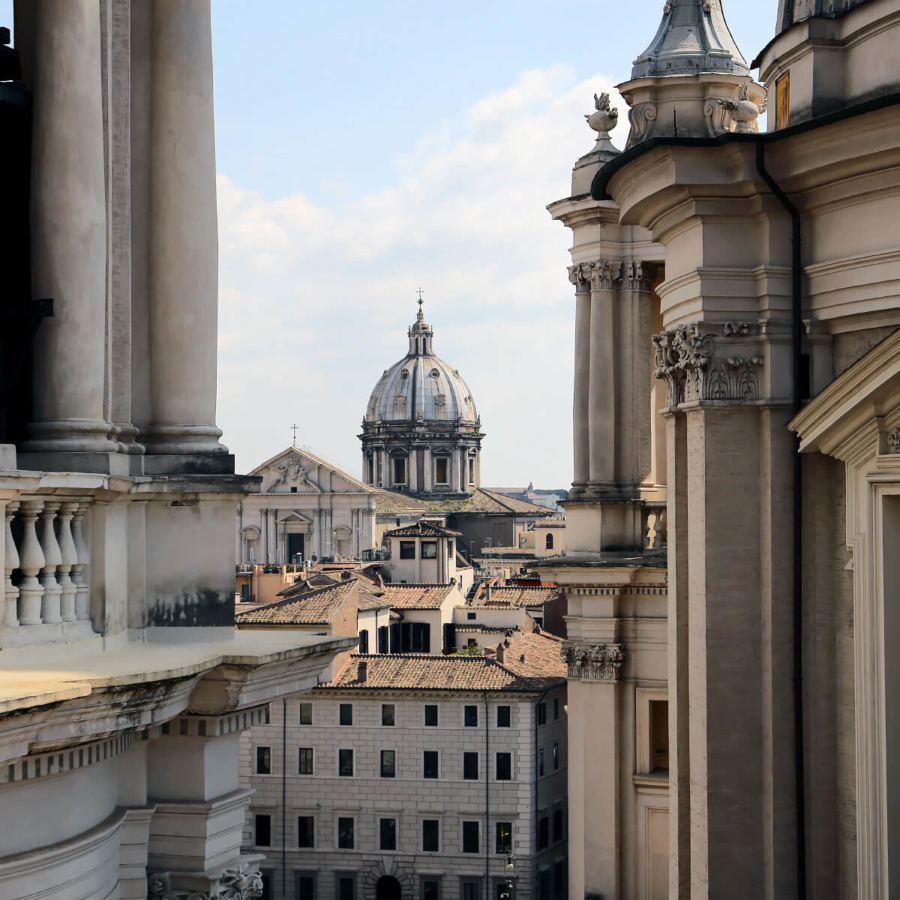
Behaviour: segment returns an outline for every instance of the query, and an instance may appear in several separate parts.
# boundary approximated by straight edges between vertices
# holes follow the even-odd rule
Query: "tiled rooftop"
[[[321,588],[304,594],[298,597],[288,598],[273,603],[235,613],[235,625],[329,625],[334,617],[351,595],[357,592],[357,578],[342,583]]]
[[[510,640],[506,653],[512,657],[511,664],[501,663],[490,657],[458,655],[445,656],[412,654],[392,655],[354,655],[331,683],[320,686],[317,690],[345,689],[471,691],[522,691],[535,692],[565,681],[567,668],[560,656],[560,641],[540,633]],[[366,663],[366,680],[359,681],[359,662]]]
[[[487,600],[486,584],[480,583],[470,605],[474,607],[517,608],[538,606],[552,601],[558,596],[559,592],[558,588],[513,586],[491,587],[491,601]]]
[[[397,609],[439,609],[451,594],[456,590],[456,586],[449,584],[384,584],[384,597],[390,607]]]
[[[453,531],[429,522],[421,522],[385,532],[383,537],[394,537],[398,538],[407,537],[456,537],[461,536],[459,532]]]

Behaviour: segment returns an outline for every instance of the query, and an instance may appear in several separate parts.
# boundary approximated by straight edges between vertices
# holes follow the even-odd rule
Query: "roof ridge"
[[[265,604],[255,605],[252,609],[242,610],[234,615],[238,616],[244,616],[251,613],[255,613],[288,604],[298,603],[325,592],[346,587],[355,583],[360,579],[352,578],[316,588],[305,593],[296,595],[292,597],[282,597],[281,599]]]

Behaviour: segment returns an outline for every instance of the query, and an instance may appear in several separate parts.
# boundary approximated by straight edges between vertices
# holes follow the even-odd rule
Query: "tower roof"
[[[798,22],[811,18],[833,18],[861,4],[867,0],[779,0],[776,30],[779,34]]]
[[[635,61],[631,79],[712,72],[749,76],[750,71],[728,28],[722,8],[722,0],[666,0],[663,18],[656,35],[650,45]]]

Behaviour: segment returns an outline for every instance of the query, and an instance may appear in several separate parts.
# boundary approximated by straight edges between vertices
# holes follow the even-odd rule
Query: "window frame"
[[[355,748],[337,748],[337,771],[338,777],[355,777]],[[351,771],[349,774],[341,771],[341,754],[350,753]]]
[[[378,852],[398,852],[399,840],[399,822],[397,816],[384,816],[378,815],[378,842],[379,848]],[[384,823],[393,821],[393,847],[384,847]]]
[[[335,874],[335,900],[344,900],[341,893],[342,887],[342,882],[349,881],[352,887],[350,900],[357,900],[357,892],[356,877],[355,873],[346,871],[337,871]]]
[[[438,540],[422,540],[420,543],[420,558],[424,561],[433,561],[438,559]]]
[[[356,815],[343,815],[338,811],[335,816],[335,850],[348,850],[353,851],[357,849],[355,844],[356,824]],[[341,824],[342,820],[346,820],[351,823],[350,828],[351,846],[341,846]]]
[[[254,846],[259,847],[272,847],[272,815],[269,813],[254,813],[253,832],[253,838]],[[261,843],[259,839],[259,819],[264,819],[268,821],[269,839],[267,843]]]
[[[338,715],[338,725],[341,727],[353,727],[353,703],[345,703],[343,702],[339,704]],[[349,711],[349,721],[343,721],[345,711]]]
[[[311,813],[301,813],[296,815],[296,841],[295,845],[297,849],[316,849],[316,832],[317,830],[316,815]],[[308,845],[300,843],[301,834],[300,823],[301,820],[309,820],[312,824],[312,843]]]
[[[441,819],[439,818],[422,818],[420,821],[420,852],[432,854],[437,854],[441,852],[441,847],[442,843],[441,836]],[[437,840],[437,844],[436,848],[432,850],[426,849],[425,844],[425,824],[434,822],[437,832],[436,836]]]
[[[464,727],[478,727],[478,705],[466,704],[463,709],[463,721]],[[471,717],[475,721],[469,721]],[[470,717],[470,711],[472,714]]]
[[[381,727],[396,727],[396,704],[390,703],[392,704],[383,703],[381,706]],[[388,710],[390,710],[389,716],[385,716]],[[390,721],[385,721],[386,717],[390,717]]]
[[[461,820],[460,825],[460,852],[465,854],[474,855],[480,854],[482,849],[480,830],[481,820]],[[475,832],[475,840],[476,850],[466,850],[467,842],[467,826],[474,826]],[[468,830],[471,834],[471,827]]]
[[[307,777],[315,775],[315,748],[309,747],[297,747],[297,774],[301,776]],[[309,771],[302,771],[301,754],[308,753],[310,769]]]
[[[480,755],[479,751],[463,751],[463,764],[462,769],[464,781],[476,780],[480,780]],[[474,777],[467,774],[469,763],[474,756],[475,773]]]
[[[305,727],[313,725],[313,702],[300,702],[298,705],[298,724]],[[309,717],[309,721],[304,721],[303,710],[304,712],[304,707],[308,707]]]
[[[449,458],[444,456],[434,457],[434,481],[435,485],[449,485],[450,469]],[[444,477],[442,480],[439,473],[442,466],[444,471]]]
[[[512,709],[511,705],[504,704],[496,706],[496,728],[511,728],[512,716]],[[501,722],[501,710],[505,713],[506,722]]]
[[[507,855],[512,853],[514,836],[513,835],[513,822],[495,821],[495,848],[494,853],[498,855]],[[500,828],[505,825],[508,829],[508,848],[500,846]]]
[[[510,782],[514,781],[513,774],[514,774],[513,755],[511,751],[496,751],[495,756],[495,764],[494,781]],[[508,766],[508,777],[504,778],[500,777],[501,757]]]
[[[423,715],[424,727],[439,727],[439,722],[440,718],[439,711],[439,704],[424,704],[424,710]],[[429,716],[429,709],[433,709],[434,713],[434,722],[432,723],[428,722]]]
[[[397,753],[395,749],[380,749],[379,754],[379,778],[386,778],[395,779],[397,772]],[[386,770],[385,764],[386,760],[386,754],[390,754],[390,763],[389,768],[390,774],[385,774]]]
[[[399,559],[404,560],[415,560],[417,555],[416,552],[416,546],[417,542],[414,540],[411,541],[399,540]],[[411,555],[409,555],[411,550]]]
[[[273,775],[273,760],[272,747],[269,745],[256,745],[254,748],[254,774],[264,776]],[[263,751],[268,755],[268,760],[266,764],[267,771],[260,771],[260,752]]]
[[[422,776],[423,780],[440,780],[440,750],[423,750],[422,763]],[[430,775],[426,774],[428,770],[426,760],[428,754],[434,754],[435,760],[435,775]]]

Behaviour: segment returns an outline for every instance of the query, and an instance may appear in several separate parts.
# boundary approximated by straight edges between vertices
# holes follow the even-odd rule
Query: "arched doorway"
[[[384,875],[376,882],[376,900],[402,900],[402,891],[400,882],[395,877],[388,875]]]

